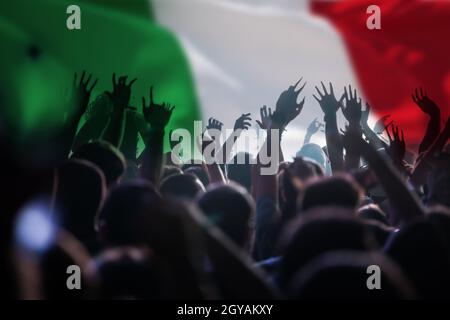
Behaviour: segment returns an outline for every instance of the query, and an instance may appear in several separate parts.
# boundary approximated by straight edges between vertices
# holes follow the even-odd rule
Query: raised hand
[[[89,85],[90,80],[91,82],[92,74],[89,74],[85,80],[86,73],[87,72],[83,71],[79,83],[77,80],[77,73],[74,74],[73,83],[73,96],[76,102],[77,113],[82,114],[86,111],[92,91],[96,85],[99,79],[94,80],[90,86]]]
[[[221,131],[223,126],[223,123],[219,121],[218,120],[211,117],[212,118],[209,118],[208,124],[206,128],[207,130],[214,129]]]
[[[256,121],[261,129],[266,130],[268,129],[272,116],[272,111],[270,107],[268,109],[266,105],[265,105],[261,108],[260,109],[260,114],[261,120],[256,120]]]
[[[319,122],[317,118],[315,118],[309,125],[307,128],[307,133],[310,137],[311,136],[318,132],[320,128],[324,127],[324,124],[320,122]]]
[[[152,129],[156,129],[163,130],[168,123],[175,107],[165,103],[160,104],[156,104],[153,99],[153,85],[150,88],[150,103],[147,107],[146,102],[144,96],[142,99],[142,109],[144,118],[150,125]]]
[[[317,90],[319,97],[317,97],[314,93],[313,96],[319,104],[321,108],[325,115],[325,119],[331,117],[335,117],[337,110],[341,107],[343,100],[345,97],[345,92],[339,101],[335,98],[333,87],[331,83],[329,83],[329,88],[330,92],[327,92],[325,85],[321,82],[323,94],[316,85],[315,89]]]
[[[396,164],[402,164],[406,151],[406,147],[403,130],[401,130],[401,136],[400,131],[398,127],[393,124],[391,126],[392,133],[389,132],[389,127],[385,128],[389,139],[389,146],[385,147],[387,152]]]
[[[275,120],[283,129],[291,121],[300,114],[303,108],[305,102],[305,98],[299,103],[297,103],[298,96],[304,88],[306,84],[306,81],[297,91],[295,90],[303,78],[300,78],[296,84],[289,87],[286,91],[282,92],[276,104],[276,109],[272,116],[272,120]]]
[[[128,103],[131,95],[131,87],[133,83],[138,79],[136,77],[127,84],[126,83],[128,76],[123,76],[119,77],[118,81],[116,81],[116,75],[114,72],[112,78],[113,85],[113,89],[112,93],[107,91],[107,93],[114,105],[114,107],[120,110],[123,110],[128,107]]]
[[[361,121],[362,113],[362,105],[361,98],[358,98],[357,94],[356,89],[352,90],[351,85],[349,85],[349,89],[347,93],[347,88],[344,88],[345,106],[343,103],[341,106],[342,111],[350,126],[352,127],[359,126]]]
[[[248,129],[251,125],[250,121],[252,120],[249,113],[246,114],[242,114],[235,122],[234,129],[234,131],[241,130],[248,130]]]
[[[417,106],[425,113],[431,116],[434,116],[439,114],[440,112],[439,108],[434,101],[429,98],[426,91],[424,91],[421,87],[420,89],[420,93],[416,87],[415,94],[412,94],[412,99]]]

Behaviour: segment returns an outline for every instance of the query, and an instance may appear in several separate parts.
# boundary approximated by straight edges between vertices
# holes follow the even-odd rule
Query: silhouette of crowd
[[[281,147],[270,155],[271,164],[261,161],[262,151],[256,155],[223,147],[215,161],[176,163],[174,157],[182,156],[164,151],[164,140],[174,150],[178,142],[167,128],[172,114],[184,106],[156,100],[151,86],[149,97],[142,98],[142,109],[129,106],[133,80],[113,74],[111,91],[90,97],[97,81],[84,72],[73,79],[73,94],[68,104],[69,113],[59,131],[53,134],[51,151],[44,147],[40,160],[24,159],[25,150],[17,150],[2,119],[0,127],[0,162],[2,170],[2,269],[3,296],[22,299],[397,299],[450,299],[450,150],[447,144],[450,133],[450,120],[441,118],[441,109],[422,88],[413,91],[412,100],[430,119],[418,150],[412,150],[406,143],[403,130],[385,115],[371,128],[368,123],[370,108],[350,85],[337,97],[333,85],[321,83],[307,104],[301,93],[307,82],[300,80],[283,91],[272,108],[262,107],[259,115],[243,114],[236,119],[233,134],[222,146],[235,144],[241,133],[256,124],[266,137],[261,150],[273,150],[270,145],[281,140],[290,123],[302,115],[303,108],[317,108],[317,117],[311,123],[294,159],[284,159]],[[81,289],[69,289],[67,267],[80,266]],[[370,289],[368,266],[379,266],[381,288]],[[210,118],[204,132],[224,129],[219,119]],[[325,133],[326,146],[310,143],[312,136]],[[215,139],[198,137],[200,150],[206,150]],[[342,112],[348,124],[339,129],[337,112]],[[263,174],[270,164],[279,169],[273,174]],[[137,153],[139,137],[145,143],[144,151]],[[239,156],[245,163],[236,163]]]

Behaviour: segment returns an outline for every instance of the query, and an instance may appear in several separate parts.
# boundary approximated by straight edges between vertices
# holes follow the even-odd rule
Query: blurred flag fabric
[[[400,127],[404,128],[407,141],[411,144],[418,144],[423,136],[428,118],[412,102],[411,95],[414,88],[423,87],[441,108],[442,121],[446,121],[450,113],[450,61],[449,57],[450,45],[448,38],[450,34],[450,1],[400,0],[361,0],[336,2],[313,1],[312,11],[327,18],[339,32],[348,50],[356,75],[365,95],[379,114],[391,114],[392,119],[397,122]],[[368,6],[374,4],[378,5],[381,10],[381,30],[370,30],[364,27],[368,15],[363,14]]]
[[[259,117],[259,109],[263,104],[273,108],[280,93],[303,76],[308,83],[304,91],[306,102],[302,115],[291,124],[282,141],[286,158],[293,156],[302,145],[306,127],[315,117],[322,118],[321,110],[312,95],[320,81],[333,82],[337,96],[341,94],[345,85],[351,84],[369,101],[378,115],[389,114],[404,129],[410,146],[419,143],[428,120],[411,101],[411,92],[418,86],[423,86],[444,110],[443,119],[448,115],[450,84],[449,61],[446,57],[449,46],[445,40],[450,30],[450,3],[445,1],[397,0],[359,0],[335,1],[301,0],[73,0],[13,0],[0,2],[0,68],[0,99],[9,102],[8,114],[22,127],[27,129],[57,123],[64,110],[61,104],[65,88],[70,84],[72,72],[86,69],[100,79],[96,93],[110,89],[112,72],[139,78],[134,86],[132,103],[140,109],[140,97],[148,94],[148,86],[154,83],[156,98],[167,100],[177,106],[171,126],[192,129],[194,119],[216,117],[232,129],[236,117],[250,111],[254,120]],[[66,9],[69,4],[80,5],[82,17],[82,31],[70,31],[65,28]],[[382,30],[366,29],[367,5],[380,5]],[[312,141],[324,144],[324,135],[317,132]],[[339,113],[339,121],[342,127],[345,121]]]
[[[149,86],[154,84],[154,95],[156,100],[169,102],[177,107],[169,126],[191,129],[193,121],[200,118],[199,108],[192,77],[186,57],[175,36],[165,28],[155,23],[148,0],[121,1],[117,0],[6,0],[0,2],[0,103],[6,116],[21,134],[24,139],[37,130],[45,128],[51,129],[60,124],[66,111],[65,96],[71,84],[74,72],[85,70],[100,80],[92,96],[112,88],[112,73],[139,78],[134,85],[130,104],[141,110],[141,96],[149,97]],[[70,30],[66,29],[67,7],[73,4],[79,5],[81,12],[81,30]]]
[[[335,92],[342,93],[344,85],[352,84],[372,105],[373,109],[379,116],[390,114],[392,119],[405,130],[407,142],[414,150],[424,133],[428,119],[411,100],[411,94],[416,87],[423,86],[442,109],[442,120],[449,116],[450,88],[450,66],[448,36],[450,32],[450,1],[402,0],[353,0],[333,1],[311,0],[151,0],[156,19],[177,34],[185,49],[193,70],[201,103],[207,115],[215,115],[230,127],[235,117],[248,110],[255,117],[259,117],[258,108],[265,104],[273,107],[280,92],[302,75],[309,82],[305,88],[306,104],[300,117],[293,122],[283,139],[283,149],[288,157],[301,147],[306,126],[316,117],[322,117],[319,107],[311,95],[315,92],[314,87],[322,81],[335,83]],[[370,30],[366,28],[367,7],[374,4],[381,6],[381,30]],[[323,135],[317,133],[313,141],[324,144]],[[345,125],[341,114],[340,125]]]

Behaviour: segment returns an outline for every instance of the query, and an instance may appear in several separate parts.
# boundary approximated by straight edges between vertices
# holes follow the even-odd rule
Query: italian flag
[[[449,57],[450,1],[394,0],[323,1],[291,0],[118,0],[5,0],[0,3],[0,103],[8,107],[3,111],[24,132],[33,132],[34,128],[55,126],[65,111],[62,102],[74,72],[86,69],[100,79],[93,96],[111,88],[111,73],[124,74],[139,78],[133,87],[132,104],[140,110],[141,96],[148,96],[149,85],[155,85],[155,98],[177,105],[169,127],[193,129],[193,121],[214,116],[231,129],[235,119],[243,113],[251,112],[253,119],[259,118],[259,108],[264,105],[273,107],[280,93],[302,76],[307,82],[304,92],[307,98],[301,116],[292,123],[283,140],[283,149],[287,157],[293,156],[301,146],[307,125],[315,118],[323,115],[312,96],[319,81],[332,82],[338,95],[348,83],[356,88],[378,116],[388,114],[405,131],[407,142],[412,148],[419,143],[427,123],[427,117],[412,103],[411,94],[416,87],[424,87],[441,108],[444,121],[448,117],[450,97],[450,61]],[[73,31],[66,29],[66,8],[74,3],[81,8],[82,29]],[[370,30],[366,28],[367,7],[374,4],[381,8],[381,30]],[[324,136],[317,133],[312,142],[324,143]],[[345,120],[339,115],[342,127]]]

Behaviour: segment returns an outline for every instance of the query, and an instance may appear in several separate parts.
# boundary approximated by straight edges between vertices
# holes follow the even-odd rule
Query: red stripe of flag
[[[313,1],[312,8],[313,13],[326,17],[335,26],[345,42],[363,93],[378,115],[390,114],[392,119],[404,129],[408,145],[417,145],[423,136],[428,119],[412,101],[411,96],[414,89],[421,86],[426,89],[429,95],[440,107],[443,122],[449,116],[450,90],[450,1],[390,0],[379,1],[367,0],[333,2]],[[369,30],[366,26],[366,21],[369,16],[366,12],[367,7],[374,4],[381,8],[381,30]]]

